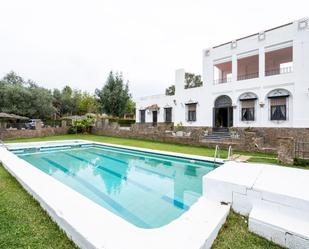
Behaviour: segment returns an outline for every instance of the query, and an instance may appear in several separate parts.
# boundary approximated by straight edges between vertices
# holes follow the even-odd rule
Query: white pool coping
[[[299,169],[272,165],[228,162],[203,177],[205,197],[215,201],[222,201],[230,203],[235,211],[244,215],[249,216],[249,230],[274,242],[284,247],[295,249],[305,249],[309,248],[309,170]]]
[[[75,191],[62,183],[36,168],[30,164],[4,148],[0,148],[0,160],[4,166],[41,205],[49,214],[52,218],[68,235],[80,248],[129,249],[137,249],[141,248],[154,249],[187,249],[210,248],[219,230],[224,223],[229,211],[229,205],[223,205],[216,201],[209,200],[204,197],[202,197],[186,212],[177,219],[166,225],[159,228],[151,229],[143,229],[135,226]],[[9,149],[16,149],[36,147],[45,147],[62,145],[81,144],[97,144],[148,152],[194,159],[212,161],[212,158],[185,154],[148,149],[89,141],[85,140],[65,140],[61,141],[54,141],[23,143],[16,143],[6,144]]]

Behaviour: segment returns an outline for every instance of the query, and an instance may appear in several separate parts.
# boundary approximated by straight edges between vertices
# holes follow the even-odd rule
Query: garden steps
[[[234,161],[229,161],[215,170],[204,176],[204,194],[208,199],[229,203],[235,211],[243,215],[249,216],[249,230],[285,247],[296,249],[309,249],[309,170],[304,170],[279,166],[275,166],[262,164],[256,164],[242,163]]]
[[[212,132],[212,133],[205,136],[204,138],[207,140],[218,140],[229,139],[231,138],[231,134],[228,132]]]
[[[266,238],[284,247],[295,249],[305,249],[309,248],[309,213],[302,210],[281,205],[276,203],[265,202],[261,202],[258,204],[254,205],[250,213],[249,218],[249,230],[254,233]]]

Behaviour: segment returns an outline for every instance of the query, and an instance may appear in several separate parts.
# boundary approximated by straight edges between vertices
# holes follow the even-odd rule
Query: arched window
[[[255,108],[257,97],[257,95],[253,93],[243,93],[239,98],[239,99],[241,103],[241,120],[244,121],[254,121],[255,119]]]
[[[271,91],[268,95],[270,111],[270,120],[275,121],[282,121],[287,120],[287,107],[288,101],[287,101],[290,94],[287,90],[283,89],[278,89]]]

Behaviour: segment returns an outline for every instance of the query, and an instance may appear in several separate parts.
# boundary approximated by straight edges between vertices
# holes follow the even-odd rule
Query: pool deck
[[[4,148],[0,148],[0,160],[4,166],[41,205],[49,214],[52,218],[68,235],[80,248],[128,249],[132,248],[136,249],[143,248],[155,249],[160,248],[165,249],[210,248],[220,229],[224,223],[229,212],[230,206],[201,197],[191,208],[177,219],[166,225],[155,229],[143,229],[135,226],[107,210],[75,191],[26,162]],[[80,144],[95,143],[91,141],[78,141],[39,142],[33,143],[7,144],[10,149],[51,146],[75,144]],[[109,145],[116,147],[127,148],[163,154],[179,156],[195,159],[207,160],[211,159],[206,157],[186,155],[177,153],[166,153],[161,151],[149,150],[124,146]]]
[[[305,170],[272,165],[228,162],[215,170],[204,176],[204,193],[206,198],[216,201],[224,201],[230,203],[235,211],[244,215],[249,216],[249,230],[281,245],[288,248],[302,249],[309,248],[309,170]]]
[[[4,166],[24,187],[28,192],[36,198],[53,219],[80,248],[130,249],[149,248],[175,249],[190,248],[210,248],[228,214],[230,206],[237,212],[249,217],[249,230],[285,247],[296,249],[309,249],[309,170],[304,170],[272,165],[245,163],[228,161],[203,177],[203,196],[190,209],[177,219],[162,227],[154,229],[143,229],[135,226],[107,210],[26,162],[4,148],[0,148],[0,160]],[[71,141],[37,142],[33,143],[8,144],[8,148],[39,147],[72,144],[95,143],[91,141],[75,140]],[[105,144],[110,146],[203,160],[213,160],[212,158],[124,146]]]

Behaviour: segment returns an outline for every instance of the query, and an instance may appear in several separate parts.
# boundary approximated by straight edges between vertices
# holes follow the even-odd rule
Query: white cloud
[[[32,0],[0,0],[1,13],[0,18],[0,77],[12,69],[26,78],[30,78],[49,88],[62,87],[67,83],[74,87],[93,92],[96,87],[101,88],[110,69],[122,71],[126,79],[130,80],[131,90],[134,96],[138,96],[159,93],[174,81],[174,70],[183,67],[187,70],[196,73],[201,73],[202,63],[201,57],[202,49],[240,37],[292,21],[306,16],[309,5],[307,0],[296,0],[290,3],[263,0],[257,1],[237,0],[233,1],[187,0],[158,0],[154,1],[136,0]]]

